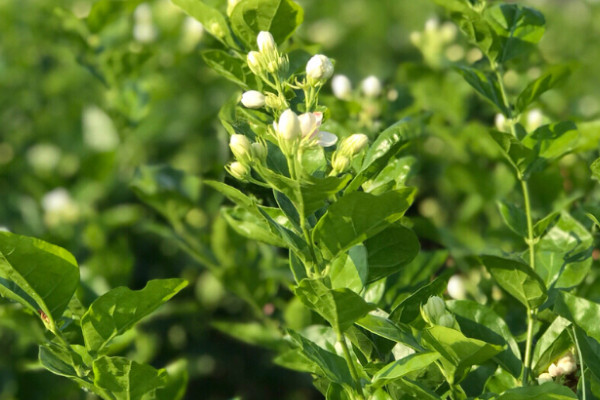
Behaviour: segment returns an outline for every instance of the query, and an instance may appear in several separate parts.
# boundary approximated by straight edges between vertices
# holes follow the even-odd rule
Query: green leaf
[[[592,173],[592,177],[595,179],[600,181],[600,158],[598,158],[590,165],[590,169]]]
[[[93,364],[94,380],[94,384],[112,394],[116,400],[156,400],[156,390],[166,384],[167,380],[167,374],[165,370],[157,370],[146,364],[140,364],[122,357],[111,357],[103,356],[94,360]]]
[[[420,316],[420,309],[421,305],[426,303],[431,296],[440,296],[446,289],[448,280],[450,275],[447,273],[438,277],[433,281],[426,284],[402,300],[393,310],[389,317],[391,321],[400,323],[410,323]]]
[[[496,34],[494,41],[494,49],[497,53],[495,59],[500,63],[504,63],[512,59],[526,54],[530,52],[536,47],[533,46],[540,41],[545,31],[545,20],[543,15],[537,10],[515,4],[499,4],[488,8],[485,13],[485,17]]]
[[[62,248],[35,238],[17,235],[7,232],[0,232],[0,295],[17,301],[37,314],[41,315],[43,321],[49,329],[56,330],[55,321],[60,318],[68,305],[79,284],[79,269],[76,261],[72,254]]]
[[[184,279],[170,279],[150,280],[144,288],[137,291],[133,291],[125,287],[115,288],[95,300],[81,319],[81,325],[86,347],[88,351],[100,353],[105,347],[113,338],[120,335],[132,327],[143,318],[151,313],[176,294],[188,284]]]
[[[526,146],[534,151],[537,156],[550,160],[557,159],[576,148],[580,135],[576,125],[570,121],[564,121],[556,123],[541,126],[532,133],[523,138],[522,143]]]
[[[373,282],[377,280],[391,275],[400,271],[402,267],[411,262],[417,255],[420,249],[420,245],[417,236],[409,229],[400,225],[395,225],[386,229],[380,233],[365,241],[365,245],[368,253],[368,282]]]
[[[495,75],[490,74],[486,75],[483,71],[468,67],[457,67],[456,69],[471,86],[481,95],[493,104],[501,112],[505,115],[509,115],[509,112],[505,106],[499,83]]]
[[[547,370],[548,366],[567,351],[572,345],[568,329],[571,324],[568,320],[559,316],[551,324],[542,335],[536,343],[532,359],[532,369],[535,376],[540,374]]]
[[[500,286],[529,309],[537,308],[545,302],[547,298],[547,291],[544,283],[538,275],[527,265],[519,261],[495,256],[482,256],[481,258],[483,263],[496,282]]]
[[[600,321],[600,304],[573,295],[559,289],[554,306],[554,312],[570,321],[580,328],[585,331],[586,335],[600,342],[600,324],[597,323]]]
[[[297,4],[290,0],[242,0],[233,8],[230,18],[232,29],[238,38],[245,44],[248,49],[257,49],[256,39],[259,31],[267,31],[271,33],[275,39],[276,43],[281,44],[286,41],[303,21],[303,9]]]
[[[384,230],[388,226],[397,221],[402,217],[414,199],[415,191],[412,187],[391,191],[378,196],[362,192],[353,192],[344,196],[330,207],[314,228],[313,239],[321,249],[325,250],[329,257],[333,257],[355,245],[360,243]]]
[[[503,155],[516,170],[526,178],[533,172],[535,172],[543,166],[542,160],[539,160],[535,151],[527,147],[511,134],[509,133],[492,130],[490,134],[492,138],[500,147]]]
[[[85,20],[91,32],[98,33],[109,24],[121,16],[131,14],[139,4],[144,0],[117,1],[111,0],[101,0],[93,3],[88,15]]]
[[[412,117],[408,117],[401,120],[392,125],[379,134],[376,140],[372,143],[367,152],[361,168],[355,177],[346,188],[345,193],[349,193],[358,189],[368,180],[373,179],[389,165],[391,159],[411,141],[422,134],[424,123],[429,117],[428,113]]]
[[[373,305],[365,302],[362,297],[348,289],[329,289],[321,280],[315,279],[304,279],[300,283],[294,290],[294,292],[306,306],[315,311],[331,324],[337,332],[343,332],[356,321],[377,307]]]
[[[333,382],[343,384],[352,385],[352,379],[347,364],[343,358],[318,346],[317,344],[305,338],[298,333],[290,330],[288,331],[293,341],[301,348],[304,357],[306,357],[317,365],[319,369],[318,373]],[[305,363],[303,366],[307,366]]]
[[[537,244],[535,257],[537,274],[545,281],[547,287],[564,288],[574,287],[583,281],[587,275],[592,265],[591,252],[593,244],[593,238],[589,231],[567,212],[563,211],[555,224],[541,239]],[[528,257],[528,251],[525,256]]]
[[[159,400],[180,400],[184,398],[186,391],[189,378],[188,373],[188,362],[183,358],[170,363],[166,368],[168,375],[166,384],[162,387],[158,388],[156,392],[156,398]]]
[[[289,345],[283,338],[279,330],[273,326],[269,326],[263,325],[257,322],[243,323],[221,321],[217,321],[210,324],[215,328],[225,334],[235,338],[245,343],[253,345],[259,346],[278,351],[283,351],[289,349]]]
[[[367,252],[365,247],[361,245],[353,246],[347,253],[341,254],[332,261],[329,276],[331,280],[331,285],[333,289],[347,288],[357,293],[362,291],[366,284],[369,267],[367,260]]]
[[[425,346],[440,353],[443,358],[442,363],[450,383],[459,382],[465,377],[469,369],[473,365],[479,365],[493,357],[505,349],[501,346],[495,345],[478,340],[466,337],[460,332],[454,329],[441,326],[434,326],[425,329],[422,334],[422,338],[424,342]]]
[[[455,300],[446,302],[447,307],[455,314],[456,319],[460,326],[462,332],[469,337],[481,340],[490,343],[502,346],[509,345],[504,351],[495,356],[495,359],[516,378],[520,378],[521,375],[522,365],[519,347],[508,326],[505,321],[490,308],[482,304],[468,300]]]
[[[277,234],[273,232],[269,223],[262,216],[258,216],[248,210],[238,207],[234,208],[224,208],[221,210],[221,214],[232,228],[240,235],[244,237],[280,247],[288,247],[287,242]]]
[[[214,37],[226,45],[235,49],[239,49],[239,47],[232,35],[225,16],[216,9],[208,5],[204,2],[200,0],[173,0],[173,3],[181,8],[189,15],[203,24],[204,28]]]
[[[537,100],[542,94],[551,89],[564,80],[571,72],[571,67],[564,65],[557,65],[550,68],[539,77],[530,83],[528,85],[519,95],[516,101],[516,108],[518,113],[524,112],[530,104]]]
[[[575,332],[579,347],[585,366],[594,374],[596,378],[600,379],[600,343],[594,339],[586,335],[582,329],[576,327]]]
[[[547,382],[542,385],[516,388],[510,389],[506,391],[496,399],[498,400],[562,400],[577,399],[577,396],[568,387],[552,382]]]
[[[505,201],[499,201],[498,206],[501,214],[507,226],[514,232],[522,237],[527,237],[528,235],[527,221],[525,213],[521,209],[517,207],[513,204]]]
[[[417,371],[424,370],[441,357],[440,353],[434,352],[427,352],[423,353],[416,353],[390,363],[382,368],[372,377],[373,387],[380,387],[388,383],[396,380],[409,374]]]
[[[413,175],[413,168],[417,163],[417,159],[413,156],[406,156],[390,161],[376,177],[363,183],[362,187],[365,192],[377,195],[389,190],[395,189],[406,186],[406,183],[409,177]]]
[[[387,318],[380,316],[371,314],[367,314],[356,322],[357,325],[376,335],[392,341],[404,344],[416,350],[422,350],[422,348],[409,333],[405,332],[396,324]],[[409,331],[410,327],[405,330]]]
[[[248,89],[256,86],[256,80],[247,65],[245,61],[235,57],[224,51],[220,50],[208,50],[203,52],[202,53],[202,57],[208,66],[227,79],[237,84],[243,88]]]

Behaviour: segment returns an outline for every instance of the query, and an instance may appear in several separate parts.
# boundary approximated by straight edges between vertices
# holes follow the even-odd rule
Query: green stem
[[[352,360],[346,341],[345,335],[341,332],[337,330],[337,337],[343,351],[344,357],[349,368],[351,376],[355,384],[358,395],[358,400],[364,400],[364,394],[362,389],[362,385],[361,385],[359,376],[353,361]]]
[[[580,373],[583,390],[582,400],[587,400],[586,388],[585,379],[585,367],[577,335],[575,326],[573,324],[572,328],[573,336],[577,350],[580,366]]]
[[[531,357],[533,338],[533,330],[534,320],[538,310],[527,310],[527,320],[528,324],[527,331],[527,336],[525,352],[524,365],[522,377],[522,386],[528,386],[529,382],[529,373],[531,369]]]

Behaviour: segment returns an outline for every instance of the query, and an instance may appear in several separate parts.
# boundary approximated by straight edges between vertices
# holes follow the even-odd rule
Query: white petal
[[[313,113],[316,119],[317,128],[318,126],[319,128],[321,124],[323,119],[323,113],[321,112],[315,112]]]
[[[338,139],[336,135],[332,133],[323,131],[319,131],[318,136],[318,144],[323,147],[329,147],[335,145]]]

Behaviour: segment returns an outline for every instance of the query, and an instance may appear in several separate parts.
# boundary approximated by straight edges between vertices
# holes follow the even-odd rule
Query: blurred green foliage
[[[87,301],[121,284],[138,289],[149,279],[179,276],[191,281],[190,287],[147,322],[122,347],[132,359],[162,366],[178,358],[187,357],[190,376],[187,398],[304,399],[317,398],[309,378],[273,366],[270,353],[235,342],[210,325],[215,320],[244,320],[274,314],[304,327],[311,318],[299,304],[282,301],[288,272],[279,253],[235,235],[217,212],[221,198],[211,191],[196,194],[193,182],[177,183],[172,167],[198,176],[223,179],[223,166],[229,158],[225,132],[217,120],[217,113],[233,92],[233,86],[206,67],[200,51],[219,45],[197,24],[167,0],[148,1],[68,0],[61,2],[1,0],[0,13],[0,226],[16,233],[39,237],[69,249],[80,260],[83,285],[79,296]],[[446,264],[469,278],[468,295],[480,300],[495,293],[473,267],[470,255],[490,248],[511,249],[520,238],[504,226],[495,203],[512,195],[515,179],[485,131],[495,118],[493,109],[476,97],[451,66],[456,62],[477,55],[446,21],[432,1],[304,0],[305,24],[299,29],[298,41],[336,59],[336,72],[348,75],[356,87],[369,74],[382,78],[388,102],[365,110],[376,125],[342,117],[348,110],[331,95],[322,99],[348,128],[374,133],[411,112],[426,109],[432,114],[426,137],[414,149],[416,169],[409,182],[420,189],[416,203],[409,213],[424,250],[447,248],[452,256]],[[537,65],[571,63],[576,67],[566,84],[544,95],[538,105],[543,119],[576,121],[579,129],[578,150],[591,150],[570,155],[530,181],[538,218],[571,204],[571,213],[582,223],[593,226],[584,213],[600,215],[598,185],[590,181],[588,167],[597,152],[600,135],[600,49],[599,2],[590,0],[533,0],[520,2],[542,10],[548,26],[539,51],[523,67],[516,62],[502,77],[511,94],[524,85],[519,76],[535,77],[542,72]],[[37,343],[45,334],[37,318],[2,300],[0,310],[0,399],[91,399],[67,380],[55,377],[37,365]],[[597,260],[580,291],[592,300],[600,300]],[[137,200],[140,195],[173,199],[171,209],[153,211]],[[200,254],[195,258],[181,249],[194,245],[216,248],[217,261]],[[524,330],[508,308],[497,313],[508,316],[509,326]],[[416,282],[400,277],[396,285],[407,287]],[[175,227],[174,232],[163,227],[165,219]],[[227,2],[212,0],[225,11]],[[136,169],[146,164],[167,166]]]

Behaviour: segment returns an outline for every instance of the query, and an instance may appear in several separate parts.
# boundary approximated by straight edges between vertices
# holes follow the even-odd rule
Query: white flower
[[[334,69],[333,65],[330,59],[324,55],[318,54],[312,57],[308,62],[306,66],[306,72],[309,82],[316,82],[323,81],[329,79],[333,75]]]
[[[538,109],[531,109],[527,115],[527,127],[529,131],[533,131],[539,127],[543,124],[543,116],[542,112]]]
[[[273,37],[271,33],[266,31],[260,31],[257,37],[257,44],[260,52],[264,54],[270,53],[276,50],[276,45]]]
[[[343,75],[335,75],[332,80],[332,89],[334,96],[342,100],[346,100],[350,98],[351,94],[352,88],[351,82],[347,76]]]
[[[287,141],[292,141],[299,137],[301,133],[300,121],[297,115],[291,110],[287,108],[281,115],[278,123],[276,127],[276,130],[280,137]]]
[[[547,372],[540,374],[537,379],[539,385],[541,385],[547,382],[551,382],[553,381],[553,377],[548,373]]]
[[[368,97],[377,97],[381,94],[382,90],[382,86],[380,81],[377,77],[373,76],[369,76],[362,81],[361,88],[364,94]]]
[[[233,134],[230,139],[229,146],[231,150],[237,161],[245,164],[249,163],[252,159],[251,152],[251,144],[249,140],[245,135],[237,134]]]
[[[73,202],[69,193],[65,188],[57,188],[45,194],[42,199],[42,208],[47,212],[61,211],[67,208],[72,206]]]
[[[495,115],[495,125],[497,130],[505,132],[509,129],[506,117],[503,114],[499,113]]]
[[[571,374],[577,370],[577,366],[576,361],[572,353],[568,353],[568,354],[560,358],[557,362],[556,366],[562,370],[564,375],[568,375]]]
[[[449,279],[447,287],[448,295],[454,299],[460,300],[464,300],[466,297],[466,291],[464,283],[464,279],[459,275],[454,275]]]
[[[241,102],[245,107],[255,109],[262,108],[265,104],[265,96],[261,93],[255,90],[251,90],[243,93],[241,100]]]
[[[564,375],[564,371],[558,366],[554,363],[552,363],[548,368],[548,374],[552,377],[556,377]]]
[[[322,123],[323,115],[321,112],[315,112],[313,113],[304,113],[299,118],[301,130],[301,134],[304,142],[308,145],[317,144],[323,147],[329,147],[334,145],[337,141],[337,136],[329,132],[319,130]]]

